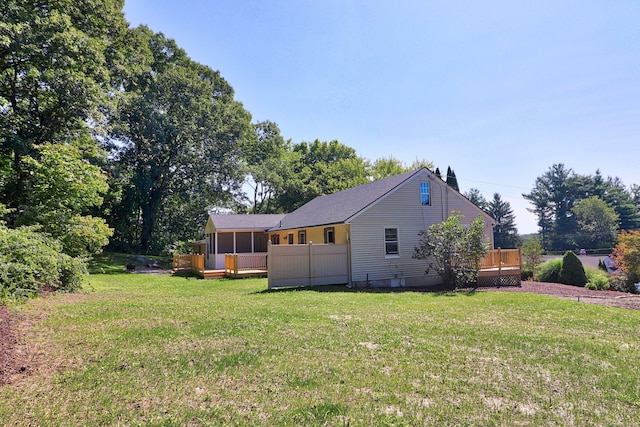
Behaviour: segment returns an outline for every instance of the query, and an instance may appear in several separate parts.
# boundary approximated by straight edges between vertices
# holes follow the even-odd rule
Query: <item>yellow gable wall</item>
[[[306,231],[306,244],[312,242],[315,244],[324,244],[324,231],[326,227],[334,227],[335,244],[346,244],[348,239],[349,225],[345,224],[336,224],[336,225],[297,229],[278,232],[270,232],[269,234],[270,238],[275,235],[280,235],[280,244],[287,244],[291,243],[285,237],[292,233],[294,240],[293,244],[299,244],[298,236],[298,232],[302,230]]]

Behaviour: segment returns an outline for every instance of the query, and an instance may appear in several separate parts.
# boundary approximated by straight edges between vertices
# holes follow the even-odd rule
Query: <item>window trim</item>
[[[298,244],[306,244],[306,230],[299,230],[298,233]]]
[[[399,227],[384,227],[384,248],[385,258],[400,258],[399,237]],[[395,230],[395,240],[387,239],[387,230]],[[396,252],[390,252],[387,245],[395,243],[396,248]]]
[[[276,233],[271,236],[271,243],[275,245],[279,245],[280,243],[280,235]]]
[[[287,237],[288,243],[289,245],[290,243],[290,245],[294,243],[294,234],[292,233],[288,233]]]
[[[335,227],[325,227],[324,230],[324,243],[327,244],[335,244]],[[329,235],[331,235],[331,239],[329,239]]]
[[[421,205],[424,206],[431,206],[430,187],[429,182],[427,181],[420,181],[420,197]],[[423,190],[426,186],[426,192],[423,192]],[[426,202],[425,204],[424,197],[425,195],[426,197]]]

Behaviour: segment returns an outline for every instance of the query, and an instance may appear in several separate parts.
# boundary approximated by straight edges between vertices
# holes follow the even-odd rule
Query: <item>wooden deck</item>
[[[481,262],[480,269],[478,273],[478,286],[521,286],[521,280],[522,257],[520,249],[498,249],[489,252]]]
[[[174,273],[186,272],[194,274],[204,279],[217,279],[225,277],[237,278],[258,277],[267,277],[266,260],[266,254],[256,254],[252,256],[248,255],[228,254],[225,257],[225,269],[205,269],[204,255],[194,254],[174,254],[173,259],[173,269]]]

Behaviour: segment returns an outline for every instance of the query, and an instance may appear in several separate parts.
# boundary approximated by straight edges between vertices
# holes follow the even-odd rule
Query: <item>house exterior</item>
[[[318,197],[293,212],[282,217],[268,231],[270,246],[269,278],[279,277],[273,286],[292,286],[312,284],[338,284],[345,283],[357,286],[429,286],[441,283],[441,278],[434,272],[425,275],[425,261],[412,259],[414,249],[419,243],[419,232],[433,224],[442,222],[454,211],[463,215],[462,223],[466,225],[480,215],[485,221],[485,236],[493,248],[493,227],[495,220],[427,169],[422,168],[410,172],[375,181],[333,194]],[[278,262],[292,250],[279,247],[283,245],[315,245],[319,244],[340,247],[339,254],[322,264],[322,268],[312,267],[313,262],[307,267],[300,267],[303,256],[297,256],[292,263]],[[318,276],[338,265],[346,266],[344,274],[329,275],[330,279],[322,280]],[[287,279],[287,267],[299,270]],[[320,253],[308,251],[308,257],[312,258]],[[300,274],[307,274],[309,280],[301,278]]]
[[[285,214],[246,215],[238,214],[210,214],[206,224],[204,244],[205,250],[205,268],[215,270],[225,268],[225,253],[249,254],[267,253],[268,230],[278,226]]]

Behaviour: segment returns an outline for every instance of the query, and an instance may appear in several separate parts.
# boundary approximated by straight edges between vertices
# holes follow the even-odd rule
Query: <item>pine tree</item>
[[[440,171],[439,168],[436,168],[435,173],[437,177],[438,175],[438,178],[442,179],[442,176]]]
[[[455,173],[450,167],[448,167],[447,172],[447,174],[446,183],[451,187],[457,191],[460,191]]]
[[[488,212],[496,221],[494,228],[494,246],[501,248],[516,248],[519,242],[519,238],[517,234],[517,229],[515,223],[515,216],[510,206],[509,202],[503,201],[499,193],[494,193],[493,199],[489,203],[488,208]]]

